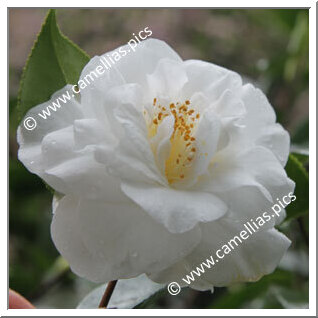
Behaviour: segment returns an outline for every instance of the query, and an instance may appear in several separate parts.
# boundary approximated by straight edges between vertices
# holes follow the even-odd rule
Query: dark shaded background
[[[91,56],[100,55],[125,43],[132,38],[132,34],[148,26],[153,32],[152,37],[164,40],[170,45],[185,59],[201,59],[220,65],[238,72],[247,80],[252,82],[265,92],[276,111],[279,121],[291,134],[293,143],[308,147],[308,10],[240,9],[99,9],[62,9],[57,11],[58,22],[62,32],[83,49]],[[16,129],[18,124],[15,109],[20,79],[23,67],[46,15],[47,9],[9,9],[9,83],[10,105],[9,109],[10,129],[9,144],[10,174],[10,213],[9,217],[10,235],[10,288],[17,290],[41,308],[74,308],[82,297],[96,285],[77,277],[68,270],[66,264],[59,256],[51,240],[49,229],[51,218],[51,195],[39,178],[29,173],[17,159]],[[281,229],[291,238],[293,244],[279,270],[255,284],[241,284],[228,288],[218,288],[212,296],[209,292],[201,293],[187,289],[175,298],[163,292],[146,306],[157,308],[281,308],[286,307],[277,295],[282,285],[281,281],[288,283],[288,289],[295,290],[299,293],[292,296],[297,299],[297,306],[303,306],[308,300],[308,263],[307,248],[297,223],[292,222]],[[48,71],[51,61],[47,61]]]

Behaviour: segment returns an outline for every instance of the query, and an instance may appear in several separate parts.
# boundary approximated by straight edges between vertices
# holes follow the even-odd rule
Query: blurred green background
[[[308,82],[309,78],[308,53],[308,10],[283,9],[116,9],[57,9],[57,18],[61,31],[91,56],[100,55],[125,43],[132,38],[132,34],[148,26],[153,32],[152,37],[164,40],[178,52],[183,59],[202,59],[236,71],[265,92],[276,111],[279,122],[290,132],[293,144],[305,152],[308,146],[308,102]],[[57,252],[50,237],[51,205],[52,195],[38,177],[29,173],[17,159],[16,129],[18,124],[16,106],[19,83],[24,65],[45,17],[47,9],[9,9],[9,92],[10,96],[9,115],[9,178],[9,227],[10,233],[9,242],[10,288],[15,289],[33,302],[38,308],[73,308],[95,285],[73,275]],[[162,292],[146,304],[147,308],[307,308],[308,301],[308,215],[285,223],[281,229],[294,242],[277,270],[256,283],[240,284],[227,288],[217,288],[214,294],[185,289],[177,296],[172,297],[166,292]],[[305,166],[308,171],[308,163],[305,157]],[[50,63],[48,59],[47,64],[49,70]]]

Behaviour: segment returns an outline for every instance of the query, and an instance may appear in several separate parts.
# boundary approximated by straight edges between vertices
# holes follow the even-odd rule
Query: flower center
[[[197,151],[195,143],[196,139],[194,135],[198,121],[201,115],[193,109],[189,100],[182,103],[172,103],[166,107],[160,104],[155,97],[153,101],[153,106],[148,123],[148,133],[150,138],[156,136],[158,127],[164,119],[165,117],[173,115],[174,119],[174,123],[173,132],[170,138],[171,147],[169,156],[166,160],[165,165],[165,174],[167,179],[170,184],[180,181],[186,178],[189,172]]]

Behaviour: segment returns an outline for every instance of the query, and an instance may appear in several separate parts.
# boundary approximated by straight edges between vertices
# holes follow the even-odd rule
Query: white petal
[[[192,191],[185,191],[148,184],[140,184],[124,182],[122,184],[122,189],[127,195],[147,212],[158,222],[164,225],[171,233],[183,233],[195,227],[200,222],[207,222],[215,220],[223,216],[226,212],[227,208],[224,202],[214,195],[209,193]]]
[[[109,202],[127,202],[128,198],[121,191],[119,180],[107,174],[105,167],[103,165],[96,163],[92,155],[86,155],[88,156],[83,156],[66,161],[45,171],[45,176],[42,177],[47,180],[46,175],[50,178],[56,178],[54,182],[50,182],[50,185],[60,192],[67,194],[81,195],[83,198],[92,199],[103,199]],[[63,182],[63,186],[58,187],[58,182]]]
[[[97,56],[91,59],[89,63],[86,65],[81,74],[80,79],[87,86],[81,90],[81,99],[86,115],[99,119],[104,122],[107,122],[107,114],[108,108],[113,108],[108,95],[113,88],[117,88],[130,83],[138,84],[142,87],[147,87],[147,74],[153,73],[159,61],[163,58],[181,62],[180,56],[164,42],[153,38],[140,42],[134,50],[128,45],[121,46],[115,50],[106,53],[102,56]],[[96,71],[98,67],[104,70],[100,76]],[[116,58],[116,62],[112,62],[114,54],[122,58]],[[144,88],[144,93],[148,90]]]
[[[162,175],[165,175],[165,167],[166,161],[169,157],[171,148],[170,138],[174,130],[174,117],[171,115],[164,118],[163,120],[159,125],[157,130],[157,134],[150,140],[152,149],[155,154],[156,161]]]
[[[268,127],[265,127],[261,130],[259,138],[256,140],[256,144],[263,146],[271,150],[275,155],[280,162],[281,162],[282,166],[286,165],[288,159],[290,148],[290,138],[288,133],[280,124],[276,123]]]
[[[275,123],[276,116],[273,108],[268,101],[266,97],[261,90],[256,88],[252,84],[247,84],[243,86],[241,93],[241,98],[244,103],[247,112],[245,120],[241,122],[247,126],[249,131],[256,130],[262,126]]]
[[[180,57],[165,42],[154,39],[148,39],[148,40],[140,42],[134,50],[128,45],[121,46],[115,50],[106,53],[102,56],[97,56],[91,59],[89,63],[86,65],[81,74],[80,80],[91,83],[80,92],[85,103],[92,104],[93,109],[98,111],[98,110],[103,104],[106,91],[115,86],[119,86],[126,83],[137,83],[145,87],[147,80],[147,74],[151,74],[155,69],[159,61],[164,58],[168,58],[175,61],[181,61]],[[100,71],[103,74],[95,76],[92,72],[96,72],[97,67],[103,68],[104,72]],[[95,102],[98,98],[101,106],[95,105],[91,102]],[[115,62],[113,56],[115,55],[120,56],[120,58],[117,57]],[[91,80],[89,73],[94,79],[95,80]]]
[[[18,133],[17,137],[20,148],[23,148],[29,146],[33,147],[35,142],[41,142],[44,136],[51,132],[70,126],[74,121],[74,120],[82,118],[83,114],[81,105],[77,102],[75,98],[68,100],[65,104],[60,101],[60,108],[56,107],[56,111],[54,111],[48,106],[52,106],[52,104],[57,99],[68,92],[72,95],[71,85],[66,85],[65,87],[58,91],[53,94],[50,100],[34,107],[28,111],[24,118],[31,116],[36,120],[37,124],[36,128],[32,131],[28,130],[21,124],[18,129]],[[39,113],[43,115],[42,110],[48,112],[49,110],[50,115],[45,119],[38,115]]]
[[[96,159],[101,163],[103,163],[112,174],[122,179],[143,180],[154,180],[162,183],[166,182],[157,166],[150,144],[145,118],[143,116],[143,98],[140,86],[135,84],[127,84],[110,89],[107,95],[105,107],[105,113],[107,117],[107,122],[110,127],[109,135],[113,136],[115,147],[109,147],[109,143],[100,144],[96,153]],[[116,145],[115,139],[118,140]]]
[[[117,143],[117,139],[111,132],[108,126],[102,123],[96,119],[92,119],[88,118],[88,119],[75,120],[73,126],[74,134],[74,138],[75,148],[79,150],[88,147],[93,147],[97,145],[104,144],[110,147],[114,147]]]
[[[211,106],[215,111],[222,119],[235,118],[242,118],[244,114],[245,116],[246,114],[246,110],[244,105],[242,101],[239,99],[237,97],[231,90],[227,89],[226,89],[216,101]]]
[[[141,114],[143,111],[143,92],[141,87],[137,84],[124,84],[112,88],[107,91],[107,94],[103,93],[103,101],[100,102],[98,107],[100,108],[101,118],[102,119],[98,118],[98,120],[103,120],[103,125],[107,127],[109,131],[108,133],[118,139],[124,138],[124,131],[122,126],[115,117],[114,113],[117,108],[124,107],[133,107],[138,110]]]
[[[202,175],[206,173],[206,171],[217,148],[219,138],[220,128],[220,123],[219,119],[212,110],[208,110],[204,112],[204,113],[198,125],[198,128],[195,134],[196,142],[195,141],[196,150],[196,154],[195,159],[193,162],[192,170],[193,174],[193,183],[196,182],[197,177]]]
[[[250,186],[244,186],[239,188],[238,188],[219,194],[220,198],[225,201],[229,209],[227,216],[231,217],[231,219],[236,220],[243,224],[253,219],[254,220],[265,212],[272,216],[272,219],[265,224],[262,228],[268,228],[278,224],[285,218],[285,212],[283,209],[279,214],[279,218],[275,213],[274,216],[272,210],[273,202],[269,201],[262,193],[258,188]],[[283,196],[289,194],[281,190],[280,195]],[[276,197],[273,195],[274,199]],[[275,195],[279,193],[277,192]]]
[[[250,84],[248,84],[243,86],[240,96],[246,109],[246,116],[239,121],[240,125],[245,128],[240,130],[237,134],[233,135],[234,142],[242,148],[247,148],[256,144],[264,146],[271,150],[276,156],[283,166],[286,164],[289,152],[289,135],[280,125],[275,123],[276,117],[273,107],[271,106],[266,97],[261,91]]]
[[[152,151],[148,137],[148,133],[145,120],[142,113],[130,104],[124,104],[114,110],[115,117],[124,129],[124,135],[121,139],[118,146],[115,150],[115,158],[123,165],[128,166],[136,172],[145,176],[151,181],[157,182],[162,184],[166,184],[166,180],[161,174],[156,164],[153,152]],[[128,178],[119,169],[118,173],[122,180]],[[110,166],[111,170],[114,167]]]
[[[268,200],[272,201],[272,193],[271,189],[277,186],[286,186],[287,195],[292,189],[292,185],[288,179],[285,171],[275,156],[267,149],[263,147],[255,147],[237,154],[233,153],[231,148],[227,151],[220,153],[214,158],[210,167],[210,175],[201,180],[201,184],[197,184],[199,189],[205,189],[215,193],[220,193],[244,186],[254,186],[258,188]]]
[[[21,144],[19,151],[19,158],[28,168],[32,172],[38,175],[48,184],[57,191],[61,193],[79,195],[90,199],[97,198],[102,198],[112,202],[121,201],[127,201],[127,197],[121,192],[119,180],[111,176],[107,173],[105,165],[98,163],[94,158],[95,146],[91,144],[98,141],[97,136],[101,133],[101,138],[105,138],[104,143],[108,139],[98,125],[92,126],[91,120],[85,120],[74,121],[74,126],[69,126],[49,133],[42,138],[42,141],[31,143]]]
[[[181,61],[181,59],[176,52],[163,41],[155,39],[149,39],[144,41],[143,41],[136,46],[135,52],[127,45],[121,47],[115,50],[117,51],[122,50],[127,52],[127,55],[124,56],[113,65],[121,74],[125,80],[126,83],[138,83],[143,86],[146,84],[146,74],[150,74],[153,73],[159,61],[164,58],[167,58],[174,61]],[[104,56],[111,55],[114,51],[110,52],[103,55]]]
[[[112,67],[108,68],[108,69],[104,66],[105,62],[101,57],[97,56],[92,58],[82,71],[80,77],[78,84],[80,90],[81,102],[83,109],[86,118],[95,118],[106,124],[108,122],[107,117],[105,111],[107,105],[105,105],[105,100],[108,95],[104,93],[109,91],[113,88],[125,84],[125,81],[120,73],[116,68]],[[102,68],[104,74],[99,74],[96,70]]]
[[[184,65],[187,75],[189,79],[188,83],[184,86],[183,90],[183,94],[189,98],[196,92],[203,92],[208,98],[211,103],[215,102],[221,95],[226,89],[233,91],[236,91],[242,87],[242,81],[240,75],[234,72],[214,64],[201,61],[197,60],[189,60],[185,61]]]
[[[223,254],[222,249],[223,244],[229,245],[229,241],[235,236],[239,235],[240,231],[245,230],[242,223],[235,223],[229,219],[221,219],[221,220],[207,224],[202,225],[203,234],[203,238],[200,244],[192,253],[183,260],[169,269],[155,275],[150,275],[151,279],[157,282],[164,283],[175,281],[183,285],[188,285],[181,279],[187,275],[198,266],[212,255],[215,261],[217,257],[215,254],[218,249],[221,249],[221,255],[226,255],[208,269],[204,267],[206,272],[199,277],[194,275],[195,281],[190,286],[199,290],[206,289],[210,289],[214,286],[221,287],[230,285],[234,283],[259,280],[261,277],[274,271],[290,244],[289,239],[281,233],[274,229],[264,231],[260,230],[241,242],[240,244],[237,239],[238,245],[231,243],[234,247],[229,254]]]
[[[121,278],[133,277],[145,272],[151,273],[169,266],[189,254],[201,239],[201,232],[198,227],[184,234],[171,234],[161,225],[154,221],[135,204],[111,204],[99,201],[82,201],[70,196],[65,196],[58,204],[52,222],[51,231],[53,240],[57,248],[64,258],[69,262],[72,269],[76,274],[95,282],[104,282]]]
[[[181,62],[174,61],[169,59],[162,59],[158,64],[154,72],[147,76],[149,91],[148,93],[150,98],[152,99],[156,97],[167,99],[171,101],[179,101],[180,93],[183,87],[188,80],[188,78]]]

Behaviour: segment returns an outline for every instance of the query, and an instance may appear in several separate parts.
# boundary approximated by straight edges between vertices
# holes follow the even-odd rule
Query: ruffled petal
[[[288,133],[280,124],[276,123],[268,127],[265,127],[261,130],[259,138],[256,140],[256,144],[267,148],[273,152],[283,167],[286,165],[288,158],[290,150],[290,138]]]
[[[156,182],[165,185],[166,181],[159,170],[154,157],[148,137],[148,132],[145,120],[142,113],[131,104],[123,104],[115,109],[114,112],[115,117],[119,124],[123,127],[124,133],[112,155],[114,160],[108,159],[107,157],[107,153],[105,153],[106,164],[108,164],[110,170],[120,177],[121,180],[129,179],[129,175],[126,175],[119,165],[126,166],[135,171],[134,176],[139,175],[151,182]],[[141,179],[137,178],[133,178],[135,179],[130,181],[137,181]]]
[[[150,141],[153,153],[155,154],[155,158],[159,169],[162,175],[165,175],[165,169],[166,161],[169,157],[171,148],[171,144],[170,139],[172,134],[174,130],[174,117],[170,115],[163,119],[163,120],[158,126],[157,133]]]
[[[147,39],[147,40],[140,42],[137,46],[134,52],[129,45],[125,45],[111,52],[105,54],[102,56],[106,57],[113,54],[116,51],[125,51],[128,53],[120,59],[113,66],[118,70],[125,80],[126,83],[137,83],[143,86],[147,85],[146,84],[147,78],[147,74],[153,73],[158,64],[160,60],[167,59],[180,62],[182,61],[178,54],[168,45],[163,41],[155,39]]]
[[[84,108],[88,115],[103,121],[107,121],[107,109],[112,106],[108,98],[108,92],[113,88],[119,87],[126,84],[133,83],[138,85],[144,88],[144,92],[148,91],[147,75],[153,73],[158,64],[161,59],[167,59],[180,62],[182,61],[176,52],[164,42],[156,39],[148,39],[138,44],[134,50],[128,45],[121,46],[115,50],[108,52],[103,55],[92,58],[82,71],[80,78],[80,83],[82,83],[83,89],[81,89],[81,98]],[[101,74],[96,71],[98,67]]]
[[[208,222],[216,220],[224,215],[227,211],[227,207],[225,203],[213,194],[204,192],[180,190],[158,186],[151,184],[142,183],[138,184],[134,183],[122,182],[122,188],[123,192],[139,205],[147,212],[158,222],[162,224],[172,233],[182,233],[188,231],[196,226],[200,222]]]
[[[55,111],[52,103],[57,101],[56,100],[60,97],[68,92],[71,95],[72,90],[70,85],[66,85],[64,88],[54,93],[49,101],[38,105],[28,111],[24,118],[31,117],[35,119],[37,124],[35,129],[31,131],[26,129],[23,125],[20,125],[18,129],[17,137],[20,148],[32,147],[35,143],[40,142],[48,133],[65,128],[73,124],[74,120],[83,118],[83,113],[82,108],[75,98],[71,98],[70,100],[65,99],[66,103],[60,102],[60,108],[55,107]],[[50,115],[46,115],[46,120],[38,114],[40,114],[45,117],[42,111],[46,111],[46,114],[50,113]]]
[[[249,186],[243,186],[217,195],[227,204],[229,211],[227,214],[232,219],[238,221],[243,224],[262,215],[263,212],[267,212],[268,214],[272,216],[271,220],[266,223],[262,228],[271,228],[280,223],[285,218],[286,214],[284,209],[282,208],[278,214],[274,214],[272,209],[273,205],[277,203],[276,199],[274,202],[267,199],[257,187]],[[289,192],[285,191],[282,187],[276,189],[273,193],[273,197],[282,200],[283,195],[288,195]]]
[[[255,147],[248,150],[235,154],[230,148],[222,153],[220,153],[214,157],[209,168],[210,172],[209,175],[205,176],[197,186],[198,189],[204,189],[213,193],[220,193],[245,186],[253,186],[258,188],[263,194],[265,198],[273,203],[273,199],[272,195],[275,194],[274,188],[278,186],[285,186],[286,195],[293,190],[294,184],[287,176],[285,171],[275,156],[267,148],[261,147]]]
[[[196,142],[195,141],[196,151],[196,155],[191,168],[192,174],[191,176],[193,185],[196,182],[198,177],[204,175],[207,171],[209,165],[217,149],[219,139],[220,131],[220,122],[218,117],[214,113],[211,109],[204,111],[202,118],[198,124],[198,128],[195,134]]]
[[[234,222],[229,219],[222,219],[218,221],[202,225],[202,241],[194,251],[183,260],[170,268],[156,274],[148,275],[153,281],[160,283],[167,283],[173,281],[177,282],[184,286],[188,286],[187,280],[191,287],[199,290],[212,289],[213,286],[218,287],[228,286],[235,283],[257,281],[263,276],[273,272],[290,244],[290,240],[281,233],[274,229],[264,230],[260,230],[253,234],[245,240],[240,238],[240,241],[236,239],[237,244],[229,241],[239,234],[242,230],[246,230],[241,223]],[[206,271],[198,277],[193,272],[194,282],[186,276],[191,276],[190,272],[197,269],[197,265],[200,269],[200,264],[208,259],[210,259],[211,254],[215,262],[210,268],[202,267]],[[221,250],[218,254],[224,258],[219,259],[216,255],[217,250]],[[226,247],[227,245],[230,249],[225,253]]]
[[[240,75],[234,72],[224,68],[211,63],[206,62],[197,60],[189,60],[184,62],[184,66],[187,75],[189,79],[188,83],[184,86],[183,91],[184,96],[191,98],[191,96],[197,92],[201,92],[206,95],[210,103],[215,102],[221,95],[225,90],[236,91],[240,89],[242,85],[242,81]]]
[[[99,125],[98,121],[91,119],[76,119],[76,111],[73,118],[61,109],[56,114],[60,112],[66,116],[59,120],[59,114],[53,121],[57,127],[54,131],[54,125],[48,125],[47,132],[42,128],[39,133],[36,128],[34,131],[35,135],[28,135],[21,126],[18,132],[19,136],[18,139],[20,146],[18,154],[19,158],[30,171],[38,175],[48,184],[57,191],[61,193],[80,195],[84,197],[92,199],[97,198],[103,198],[112,202],[120,201],[128,201],[127,197],[121,192],[119,180],[111,176],[107,173],[105,165],[96,162],[95,158],[95,143],[102,142],[111,145],[113,142],[105,129]],[[74,101],[76,109],[80,108]]]
[[[162,59],[158,64],[155,70],[151,75],[147,75],[148,91],[148,95],[150,99],[157,97],[168,100],[173,101],[180,101],[181,91],[184,85],[188,82],[188,78],[185,71],[183,67],[183,63],[178,61],[174,61],[169,59]]]
[[[198,227],[186,233],[180,234],[172,234],[150,217],[134,204],[112,204],[94,200],[93,201],[81,200],[71,196],[65,196],[56,204],[51,229],[52,238],[58,250],[69,263],[73,271],[78,275],[95,282],[105,282],[121,278],[130,278],[145,272],[149,273],[160,270],[174,263],[189,254],[201,239],[201,232]]]
[[[234,134],[233,135],[233,144],[242,148],[247,148],[252,147],[255,145],[260,145],[265,147],[272,151],[284,167],[288,159],[290,143],[289,135],[286,130],[284,130],[282,126],[276,123],[276,116],[273,108],[268,101],[266,97],[261,91],[250,84],[245,84],[237,98],[241,99],[246,110],[246,115],[238,122],[245,129],[241,129]]]

